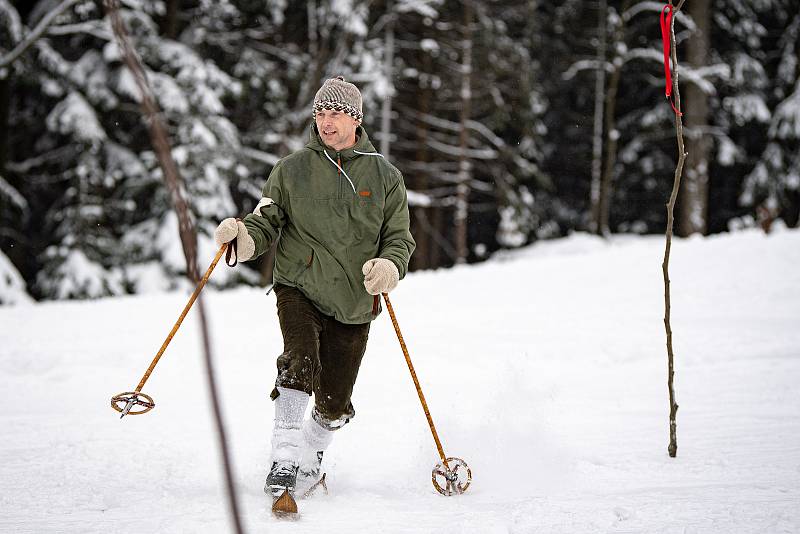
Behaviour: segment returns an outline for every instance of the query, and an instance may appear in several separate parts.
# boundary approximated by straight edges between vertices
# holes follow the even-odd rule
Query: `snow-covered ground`
[[[668,458],[668,406],[661,264],[664,245],[662,237],[599,239],[583,235],[536,245],[480,265],[410,275],[391,296],[446,453],[464,458],[473,470],[474,485],[461,497],[442,497],[431,488],[430,473],[438,455],[387,314],[376,320],[354,397],[357,416],[337,437],[325,458],[332,494],[300,502],[301,516],[295,524],[274,520],[262,489],[268,457],[274,359],[282,347],[272,296],[257,288],[205,293],[240,502],[247,532],[351,533],[355,532],[560,533],[800,533],[800,231],[783,230],[768,236],[752,231],[674,242],[671,267],[678,418],[678,458]],[[103,300],[0,307],[0,531],[18,533],[218,533],[230,530],[194,312],[186,321],[144,389],[158,404],[151,413],[121,420],[108,404],[112,395],[135,387],[188,297],[177,293]]]

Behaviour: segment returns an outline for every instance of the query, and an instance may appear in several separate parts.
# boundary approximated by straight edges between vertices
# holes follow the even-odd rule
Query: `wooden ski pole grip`
[[[449,469],[446,456],[439,438],[418,379],[412,363],[397,320],[392,306],[387,293],[383,293],[382,295],[385,302],[408,367],[413,380],[431,431],[438,451],[445,467]]]

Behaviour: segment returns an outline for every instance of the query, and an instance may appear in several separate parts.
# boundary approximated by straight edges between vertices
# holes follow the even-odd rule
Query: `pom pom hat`
[[[345,81],[342,76],[337,76],[326,80],[316,94],[314,99],[313,108],[313,115],[315,116],[317,112],[324,109],[337,111],[345,113],[350,116],[359,121],[363,119],[362,106],[362,96],[357,87],[353,84]]]

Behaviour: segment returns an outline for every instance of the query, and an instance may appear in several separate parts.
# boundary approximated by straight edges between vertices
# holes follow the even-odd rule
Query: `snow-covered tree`
[[[540,21],[536,14],[537,4],[502,3],[491,9],[483,4],[455,2],[399,3],[396,59],[397,115],[393,151],[411,186],[424,200],[413,207],[414,231],[421,253],[414,266],[422,267],[480,257],[497,246],[498,237],[508,245],[527,242],[536,235],[538,206],[530,204],[547,179],[540,167],[544,152],[542,143],[546,130],[541,119],[547,105],[537,77],[539,65],[530,48]],[[477,233],[479,219],[491,233]],[[498,231],[501,211],[508,222]],[[460,222],[470,223],[466,234]]]
[[[43,223],[35,229],[42,247],[36,293],[46,297],[95,297],[170,285],[186,267],[171,254],[178,232],[169,234],[171,209],[137,104],[140,97],[128,70],[123,64],[104,15],[95,2],[81,2],[37,41],[18,68],[20,80],[30,89],[22,97],[26,103],[12,119],[29,125],[39,133],[37,144],[20,148],[14,156],[21,161],[9,168],[35,169],[56,178],[62,186],[59,195],[50,195]],[[213,256],[212,230],[219,219],[237,214],[227,183],[245,172],[237,160],[242,147],[237,128],[229,121],[223,99],[237,95],[239,83],[183,43],[161,37],[154,19],[164,5],[156,3],[142,9],[123,9],[122,14],[144,63],[159,104],[170,127],[175,158],[182,169],[200,235],[201,257]]]
[[[775,103],[768,121],[767,142],[753,169],[746,177],[740,198],[741,203],[746,206],[757,206],[756,216],[767,226],[771,220],[781,216],[787,224],[798,226],[800,206],[800,13],[787,11],[772,12],[773,16],[783,16],[786,23],[786,29],[778,40],[779,57],[768,96],[768,103]],[[762,108],[762,118],[766,119],[766,110]]]
[[[27,293],[25,283],[21,275],[8,258],[0,251],[0,305],[11,305],[32,302],[32,298]]]

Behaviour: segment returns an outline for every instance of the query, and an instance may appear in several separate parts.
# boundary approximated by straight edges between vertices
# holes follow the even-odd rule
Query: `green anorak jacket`
[[[373,296],[367,293],[363,283],[362,265],[368,260],[379,257],[391,260],[397,268],[401,279],[405,276],[415,243],[410,231],[407,195],[401,173],[376,151],[363,128],[358,127],[356,146],[338,152],[323,144],[313,124],[310,139],[306,147],[278,161],[263,188],[263,196],[254,213],[244,217],[244,223],[255,244],[255,258],[266,252],[274,241],[278,240],[273,278],[274,283],[295,287],[305,294],[321,312],[347,324],[366,323],[373,319]]]

